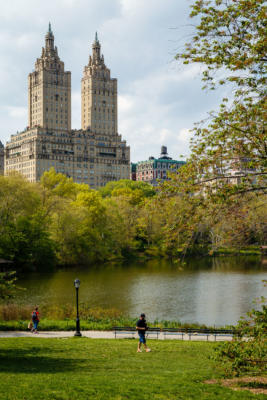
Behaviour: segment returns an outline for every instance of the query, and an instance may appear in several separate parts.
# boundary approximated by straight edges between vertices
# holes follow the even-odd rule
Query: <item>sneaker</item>
[[[147,348],[146,351],[147,352],[151,352],[151,349]]]
[[[137,353],[141,353],[143,351],[138,349],[137,352]]]

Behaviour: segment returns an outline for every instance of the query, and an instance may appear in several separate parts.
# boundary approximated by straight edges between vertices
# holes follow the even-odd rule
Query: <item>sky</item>
[[[118,79],[118,131],[131,147],[131,161],[147,160],[149,156],[158,156],[162,145],[167,146],[169,155],[176,160],[190,155],[189,143],[194,123],[206,117],[209,111],[216,108],[219,100],[217,92],[202,91],[201,70],[198,65],[183,65],[174,59],[175,54],[183,49],[183,44],[192,37],[192,22],[189,17],[191,0],[24,0],[0,1],[0,140],[5,144],[12,134],[22,130],[28,125],[27,96],[27,75],[33,71],[36,58],[40,57],[45,35],[50,20],[61,60],[65,62],[65,70],[72,72],[72,128],[80,128],[80,85],[83,69],[87,63],[96,31],[99,38],[107,67],[111,69],[111,76]]]

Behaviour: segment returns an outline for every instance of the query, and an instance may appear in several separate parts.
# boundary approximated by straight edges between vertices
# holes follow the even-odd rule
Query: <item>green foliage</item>
[[[104,187],[99,189],[99,191],[103,197],[109,197],[114,194],[113,193],[114,190],[125,189],[129,189],[129,190],[128,194],[130,191],[140,191],[141,195],[145,198],[153,197],[156,193],[155,189],[149,184],[145,182],[139,181],[135,181],[123,179],[121,180],[107,183]]]
[[[55,260],[54,253],[54,247],[47,229],[49,221],[46,211],[42,204],[42,200],[38,185],[32,184],[26,181],[18,175],[8,177],[0,176],[0,234],[1,238],[0,245],[0,256],[9,260],[14,261],[16,267],[24,269],[38,267],[47,267],[52,266]]]
[[[191,192],[199,192],[204,184],[206,193],[211,195],[215,192],[222,197],[252,191],[256,191],[262,194],[266,194],[266,162],[267,158],[266,147],[266,66],[267,56],[266,33],[266,4],[264,0],[241,1],[229,0],[196,0],[192,6],[191,18],[197,19],[192,40],[185,45],[184,52],[177,54],[176,58],[186,63],[199,63],[203,68],[203,79],[206,88],[214,89],[219,85],[230,84],[232,102],[225,96],[218,112],[211,112],[210,117],[196,125],[191,143],[192,154],[186,167],[189,177],[187,183]],[[239,177],[236,183],[231,176],[231,170],[239,171]]]
[[[56,241],[58,250],[57,254],[60,261],[64,264],[72,264],[92,262],[98,260],[102,260],[106,259],[109,248],[108,232],[106,230],[106,211],[101,196],[95,191],[82,192],[77,193],[76,200],[67,202],[60,214],[54,213],[52,228],[52,238]]]
[[[8,256],[13,259],[17,266],[23,268],[24,270],[28,267],[38,265],[38,268],[48,267],[54,264],[55,258],[53,248],[53,244],[48,234],[43,227],[43,219],[39,212],[31,217],[19,216],[16,221],[16,224],[9,226],[8,235],[13,239],[5,244],[7,250],[8,248]]]
[[[267,230],[266,217],[266,165],[267,156],[266,139],[266,63],[267,59],[266,34],[266,3],[262,0],[245,1],[225,0],[195,0],[192,6],[191,18],[196,21],[193,38],[186,44],[183,52],[175,56],[185,64],[196,63],[201,64],[205,88],[215,89],[219,85],[228,85],[231,94],[232,102],[225,96],[218,112],[210,112],[208,119],[196,124],[191,142],[191,154],[185,166],[179,169],[179,174],[171,174],[171,180],[162,185],[160,191],[160,200],[164,200],[161,230],[165,233],[161,242],[163,253],[179,258],[188,253],[199,252],[213,255],[221,248],[242,250],[246,246],[265,243]]]
[[[50,194],[53,195],[58,196],[62,198],[66,197],[67,198],[71,198],[75,199],[77,193],[83,190],[88,191],[89,189],[88,185],[82,184],[78,184],[74,183],[72,178],[68,178],[65,174],[57,173],[53,167],[48,171],[44,172],[44,173],[41,179],[41,183],[44,189],[47,189]]]
[[[44,174],[41,183],[32,184],[18,176],[0,177],[0,231],[1,235],[0,248],[0,256],[14,262],[14,269],[19,270],[50,268],[57,264],[68,265],[93,263],[101,261],[139,256],[146,257],[169,257],[180,260],[187,254],[215,254],[221,248],[240,251],[245,247],[263,244],[266,236],[266,202],[251,193],[235,200],[211,201],[211,197],[188,193],[188,170],[181,168],[179,174],[173,174],[171,181],[165,182],[156,192],[149,184],[141,185],[127,181],[119,181],[117,185],[110,183],[109,194],[103,197],[101,191],[91,190],[87,185],[77,184],[62,174],[58,174],[52,169]],[[193,168],[190,180],[193,180]]]
[[[177,58],[183,59],[186,63],[191,62],[204,64],[206,67],[203,72],[203,79],[207,85],[215,86],[216,82],[216,75],[213,74],[223,69],[224,77],[219,79],[218,83],[222,85],[227,81],[233,82],[240,87],[249,87],[256,91],[264,91],[265,82],[264,77],[266,70],[266,2],[263,0],[241,0],[237,1],[233,0],[197,0],[191,7],[190,18],[198,18],[198,22],[191,42],[187,43],[184,52],[177,54]]]
[[[257,339],[246,342],[239,341],[235,341],[227,343],[225,342],[220,344],[220,346],[217,350],[216,360],[222,362],[224,366],[225,375],[227,376],[231,375],[238,376],[242,374],[256,374],[260,375],[266,372],[267,350],[266,352],[266,340],[261,340]]]
[[[14,294],[16,289],[15,283],[16,279],[16,272],[14,271],[10,271],[8,272],[4,272],[0,273],[0,299],[8,299],[12,297],[13,297]]]
[[[215,360],[222,362],[225,367],[225,373],[226,375],[230,374],[239,375],[243,373],[254,373],[259,374],[267,372],[267,305],[263,304],[261,309],[253,309],[247,314],[247,318],[242,318],[239,322],[236,328],[239,333],[235,339],[231,342],[220,343],[215,349]],[[265,299],[262,299],[263,303]]]

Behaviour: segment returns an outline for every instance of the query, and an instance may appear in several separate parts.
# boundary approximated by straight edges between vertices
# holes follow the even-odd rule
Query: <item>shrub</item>
[[[243,373],[261,373],[266,372],[267,364],[267,305],[263,304],[260,310],[253,309],[247,314],[248,318],[246,319],[242,318],[239,322],[237,328],[238,334],[232,342],[226,342],[216,345],[214,359],[223,363],[225,375],[235,375],[237,376]]]
[[[20,305],[12,303],[10,303],[6,304],[0,305],[0,320],[5,321],[25,320],[29,320],[33,309],[34,308],[29,305]]]

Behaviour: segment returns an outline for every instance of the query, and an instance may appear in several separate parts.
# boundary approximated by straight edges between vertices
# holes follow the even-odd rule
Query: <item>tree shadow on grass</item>
[[[64,358],[59,352],[58,356],[54,353],[52,357],[35,353],[34,349],[30,350],[14,349],[0,349],[0,373],[4,372],[15,373],[35,373],[58,373],[77,370],[84,369],[82,368],[91,369],[88,360],[82,359],[77,360],[72,358]],[[53,352],[53,349],[50,349],[50,352]]]

